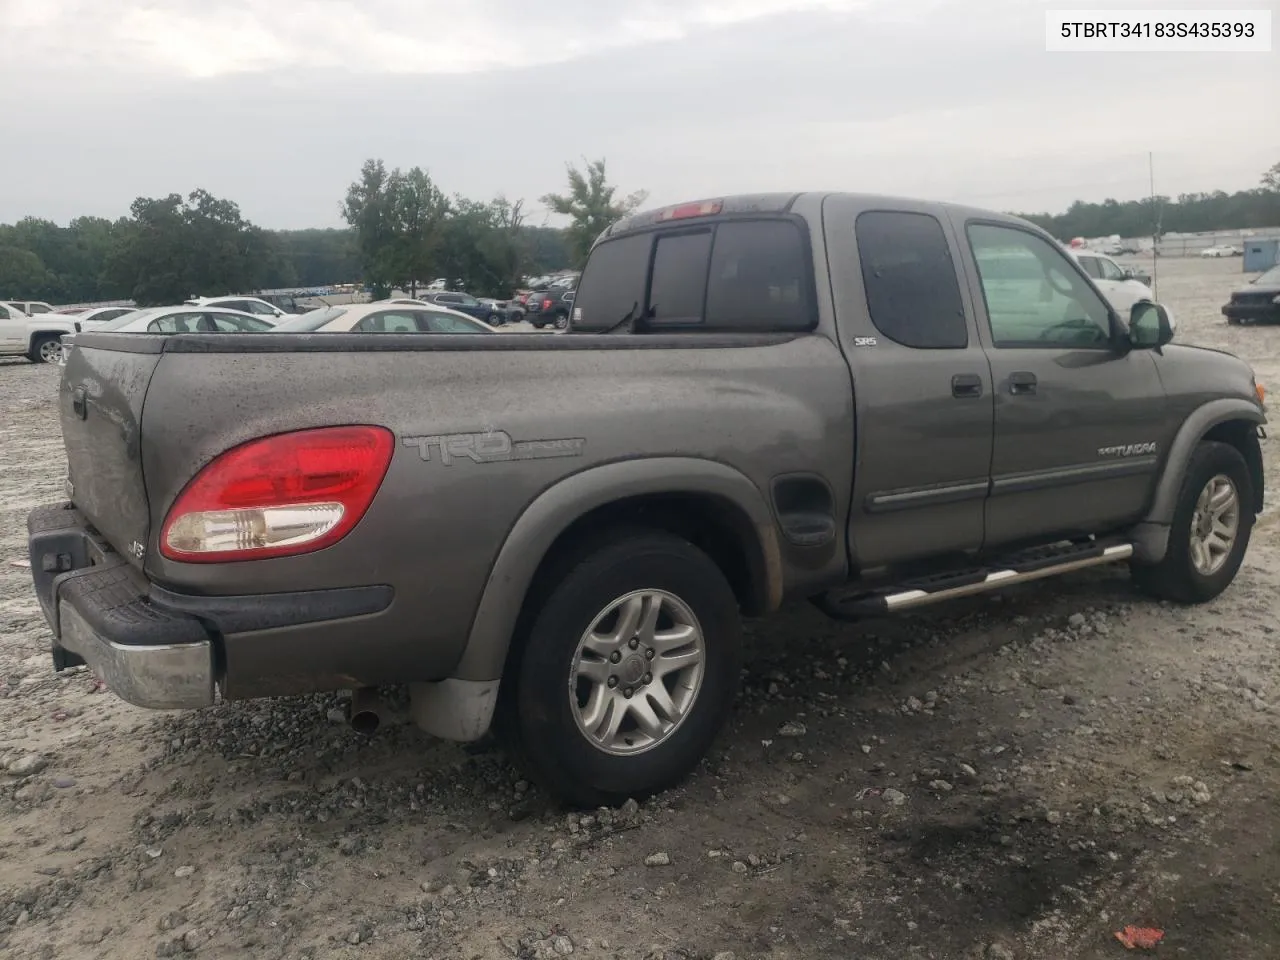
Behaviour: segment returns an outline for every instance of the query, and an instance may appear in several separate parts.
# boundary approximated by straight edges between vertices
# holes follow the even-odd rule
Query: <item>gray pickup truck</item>
[[[1142,590],[1179,603],[1210,601],[1237,575],[1262,498],[1263,395],[1248,365],[1225,353],[1174,344],[1164,308],[1146,301],[1119,317],[1084,272],[1047,234],[1018,219],[966,207],[846,194],[801,193],[724,198],[629,216],[600,235],[576,293],[569,332],[559,335],[268,334],[78,335],[60,381],[60,411],[68,464],[65,500],[30,513],[29,545],[35,589],[52,628],[55,668],[88,662],[124,700],[154,708],[195,708],[225,699],[353,690],[353,717],[370,728],[376,687],[407,683],[414,722],[443,739],[476,740],[493,725],[546,787],[573,804],[612,802],[674,784],[700,760],[730,711],[740,671],[740,615],[765,615],[790,598],[808,598],[837,618],[871,617],[1101,564],[1127,563]]]

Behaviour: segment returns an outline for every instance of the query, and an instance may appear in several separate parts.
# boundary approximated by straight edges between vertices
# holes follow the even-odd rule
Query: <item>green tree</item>
[[[362,166],[360,178],[349,186],[342,208],[344,219],[355,229],[364,279],[374,288],[375,299],[384,299],[396,281],[395,243],[396,234],[389,183],[390,177],[381,159],[368,159]]]
[[[237,205],[198,188],[185,199],[175,193],[159,199],[138,197],[131,206],[131,217],[117,228],[119,239],[107,260],[105,272],[110,281],[129,294],[140,305],[175,303],[193,295],[215,295],[254,291],[282,272],[273,236],[243,219]]]
[[[49,272],[37,254],[20,246],[8,244],[0,244],[0,299],[20,299],[39,298],[47,288]]]
[[[1262,175],[1261,184],[1265,190],[1276,192],[1280,192],[1280,162],[1278,162]]]
[[[427,173],[417,166],[404,173],[394,169],[387,180],[388,209],[391,222],[390,259],[393,280],[401,287],[409,289],[411,296],[416,296],[419,281],[429,282],[438,268],[445,221],[450,211],[449,202]]]
[[[580,171],[571,164],[566,164],[569,190],[567,194],[547,194],[540,198],[553,212],[569,217],[571,222],[566,232],[570,254],[576,266],[581,267],[585,262],[592,244],[607,227],[639,207],[647,197],[647,191],[637,191],[620,200],[615,199],[616,187],[607,182],[605,159],[586,161],[585,171]]]

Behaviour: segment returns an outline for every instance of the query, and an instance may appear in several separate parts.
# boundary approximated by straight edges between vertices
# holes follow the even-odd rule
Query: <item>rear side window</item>
[[[1102,272],[1099,259],[1093,257],[1081,256],[1077,258],[1080,265],[1087,275],[1094,279],[1102,279]]]
[[[636,317],[644,306],[646,280],[649,266],[649,257],[653,236],[647,233],[631,235],[601,243],[592,251],[574,301],[573,322],[574,329],[600,331],[620,324],[629,314]]]
[[[950,349],[967,347],[967,325],[956,272],[942,227],[934,217],[919,213],[875,211],[858,215],[855,229],[869,314],[876,328],[891,340],[908,347],[926,349]]]
[[[574,302],[574,330],[602,330],[621,323],[630,313],[641,314],[645,327],[723,331],[777,331],[810,329],[814,324],[812,281],[802,233],[793,222],[780,220],[728,220],[709,225],[634,235],[603,243],[595,249],[583,275]]]
[[[727,329],[773,331],[810,329],[813,325],[813,310],[810,300],[810,274],[800,231],[793,223],[782,221],[724,222],[717,228],[709,272],[706,303],[706,327],[713,329]]]
[[[703,321],[704,300],[707,288],[707,272],[712,246],[712,231],[703,230],[696,233],[659,235],[654,253],[652,276],[646,320],[652,326],[699,324]]]

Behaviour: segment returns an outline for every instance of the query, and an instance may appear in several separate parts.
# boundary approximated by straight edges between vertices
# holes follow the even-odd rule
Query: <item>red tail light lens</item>
[[[550,310],[554,301],[548,298],[542,300],[541,307],[542,310]]]
[[[383,427],[360,425],[303,430],[256,439],[226,451],[209,463],[188,483],[168,513],[161,531],[160,552],[168,559],[186,562],[224,562],[296,555],[321,549],[344,538],[362,518],[386,475],[394,449],[394,436]]]

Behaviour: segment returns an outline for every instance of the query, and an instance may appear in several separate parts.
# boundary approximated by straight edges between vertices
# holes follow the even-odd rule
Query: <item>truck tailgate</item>
[[[68,464],[69,498],[109,543],[135,566],[141,566],[141,556],[148,541],[149,515],[142,465],[140,428],[143,404],[150,379],[161,356],[162,339],[133,334],[81,334],[68,358],[60,388],[59,411]]]

